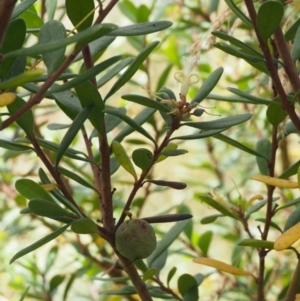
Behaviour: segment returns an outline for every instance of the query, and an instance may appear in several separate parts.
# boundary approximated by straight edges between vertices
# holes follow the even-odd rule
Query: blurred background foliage
[[[223,52],[213,45],[221,41],[210,33],[215,30],[222,31],[260,50],[254,34],[228,7],[228,1],[218,0],[137,1],[121,0],[105,21],[122,26],[142,22],[161,20],[173,21],[173,26],[163,31],[145,36],[117,38],[100,59],[119,54],[134,56],[153,41],[160,40],[160,46],[155,50],[128,84],[109,100],[108,104],[127,108],[129,116],[136,116],[141,110],[141,106],[121,99],[121,95],[130,93],[149,96],[166,86],[179,95],[180,88],[174,77],[175,72],[183,69],[183,57],[188,55],[190,46],[197,41],[201,40],[201,55],[197,66],[193,71],[201,77],[199,82],[190,87],[188,99],[192,99],[203,82],[216,68],[223,66],[224,72],[221,79],[212,93],[200,106],[206,111],[201,117],[202,122],[244,113],[254,114],[251,120],[225,131],[227,136],[254,150],[260,138],[270,139],[272,127],[266,118],[266,106],[239,102],[240,97],[228,91],[228,86],[268,100],[273,99],[273,92],[268,76],[241,59]],[[151,187],[147,183],[134,200],[131,211],[135,217],[152,216],[176,212],[193,213],[193,220],[172,246],[160,276],[166,291],[171,288],[179,297],[179,280],[181,276],[201,274],[205,276],[199,290],[200,300],[255,300],[256,285],[251,278],[232,276],[192,262],[195,257],[206,256],[224,261],[257,274],[259,258],[255,249],[239,246],[238,241],[249,237],[238,221],[224,217],[208,224],[202,219],[218,212],[200,201],[199,194],[217,194],[234,206],[241,206],[256,194],[266,195],[265,185],[249,180],[250,175],[259,173],[256,157],[214,138],[180,142],[180,147],[189,151],[184,156],[172,157],[156,165],[150,177],[185,182],[189,187],[182,191]],[[14,183],[24,177],[39,181],[38,174],[40,163],[34,153],[25,153],[21,155],[14,151],[1,149],[0,180],[0,254],[1,258],[0,275],[0,300],[18,300],[29,287],[25,300],[83,300],[139,300],[136,296],[111,296],[100,293],[109,290],[121,290],[127,278],[109,281],[106,271],[116,260],[109,246],[100,237],[84,236],[66,232],[55,240],[9,265],[9,261],[16,252],[49,232],[53,227],[52,222],[34,215],[19,215],[20,210],[26,206],[26,199],[15,190]],[[266,262],[265,286],[266,300],[281,300],[289,283],[295,263],[294,253],[287,251],[283,253],[269,252]],[[47,20],[54,18],[63,22],[66,28],[71,30],[73,26],[67,18],[64,1],[38,1],[20,16],[32,31],[26,35],[27,46],[36,42],[36,30]],[[36,130],[44,138],[58,143],[66,131],[62,129],[51,128],[51,123],[70,123],[50,100],[35,108]],[[290,135],[281,141],[277,155],[276,174],[280,174],[299,159],[298,135]],[[94,191],[71,180],[68,184],[78,203],[91,218],[99,218],[97,198]],[[119,170],[113,177],[116,215],[120,214],[132,183],[125,171]],[[64,165],[91,183],[92,177],[86,163],[64,159]],[[300,16],[296,6],[290,5],[286,9],[282,28],[289,28]],[[138,145],[147,145],[147,141],[137,134],[132,134],[124,140],[129,155]],[[249,221],[250,230],[259,238],[259,226],[266,214],[263,207]],[[298,193],[290,190],[278,190],[274,195],[280,197],[278,204],[282,205],[296,198]],[[156,115],[144,127],[155,135],[161,135],[162,121]],[[293,209],[287,208],[274,217],[274,222],[282,228]],[[17,127],[11,126],[0,138],[11,140],[22,136]],[[155,228],[158,238],[163,237],[173,224],[155,224]],[[83,142],[78,137],[71,146],[81,151]],[[101,93],[107,93],[114,82],[115,78],[101,88]],[[273,241],[279,234],[277,229],[271,229],[268,239]],[[192,129],[183,126],[175,135],[186,134]],[[85,70],[79,61],[70,67],[74,70]],[[111,139],[125,124],[121,124],[110,135]],[[244,11],[243,1],[233,1]],[[43,4],[47,9],[43,15]]]

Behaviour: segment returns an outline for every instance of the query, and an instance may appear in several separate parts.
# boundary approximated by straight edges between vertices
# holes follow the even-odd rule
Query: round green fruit
[[[130,219],[122,223],[117,230],[115,240],[116,247],[120,254],[129,259],[132,260],[147,258],[154,251],[156,247],[156,238],[155,233],[153,229],[148,222],[138,219]]]

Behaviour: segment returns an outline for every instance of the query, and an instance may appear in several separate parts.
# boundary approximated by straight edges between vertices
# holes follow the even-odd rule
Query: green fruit
[[[156,238],[155,233],[153,229],[148,222],[138,219],[131,219],[122,223],[117,230],[115,239],[116,247],[120,254],[129,259],[132,260],[147,258],[154,251],[156,247]]]

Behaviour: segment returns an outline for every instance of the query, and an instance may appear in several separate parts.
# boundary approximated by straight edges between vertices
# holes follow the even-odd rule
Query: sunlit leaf
[[[201,258],[195,258],[193,261],[199,264],[200,264],[216,268],[217,269],[220,271],[228,273],[235,275],[248,276],[252,276],[256,281],[256,278],[252,273],[238,268],[227,264],[218,260],[213,259],[209,258],[203,258],[205,257]]]
[[[71,226],[71,230],[76,233],[81,234],[85,234],[98,233],[98,229],[97,226],[91,219],[87,218],[82,218],[73,222]]]
[[[298,222],[298,223],[290,228],[281,235],[276,239],[274,245],[274,249],[278,251],[284,250],[286,249],[296,242],[300,237],[300,222]]]

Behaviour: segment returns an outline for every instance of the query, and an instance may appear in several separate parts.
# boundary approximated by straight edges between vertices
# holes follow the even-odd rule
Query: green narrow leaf
[[[57,0],[47,0],[46,3],[46,10],[48,18],[48,20],[53,20],[54,18],[55,12],[57,8]]]
[[[211,242],[213,234],[213,232],[212,231],[208,231],[204,233],[200,236],[200,237],[198,241],[198,245],[204,256],[208,257],[208,252]]]
[[[140,126],[150,119],[152,116],[156,111],[155,109],[150,108],[146,108],[140,112],[133,120],[136,123]],[[128,124],[129,125],[126,125],[114,139],[116,141],[120,142],[126,137],[133,132],[134,132],[134,128]],[[126,116],[122,111],[122,116],[124,115]],[[117,115],[114,116],[118,117]],[[116,110],[115,108],[114,112]]]
[[[229,210],[230,209],[225,207],[217,201],[210,197],[203,195],[199,195],[199,198],[201,202],[203,202],[212,207],[221,213],[226,216],[228,216],[235,219],[238,219],[237,215],[233,212]],[[231,204],[228,204],[228,208],[230,205]]]
[[[232,139],[222,134],[217,134],[213,137],[216,138],[230,145],[239,149],[255,156],[261,157],[264,158],[261,154],[252,149],[251,149],[240,143],[239,142]]]
[[[44,24],[40,30],[39,37],[39,44],[47,43],[51,41],[54,42],[58,40],[64,39],[67,37],[66,32],[64,25],[60,22],[56,20],[50,20]],[[47,68],[48,75],[50,75],[56,71],[61,64],[63,60],[66,48],[66,46],[51,52],[44,53],[42,56],[45,64]]]
[[[239,9],[233,0],[225,0],[225,1],[233,13],[245,23],[245,25],[246,25],[251,28],[253,27],[251,20]]]
[[[258,248],[263,248],[270,249],[270,250],[274,249],[274,242],[270,241],[263,240],[251,239],[245,239],[238,243],[239,246],[246,246]]]
[[[147,97],[142,96],[138,95],[131,94],[127,95],[123,95],[122,98],[123,99],[134,102],[147,107],[152,108],[156,110],[168,113],[170,111],[169,109],[158,102],[154,100]]]
[[[43,187],[32,180],[30,179],[20,179],[16,181],[15,186],[16,190],[22,195],[29,200],[38,198],[46,200],[50,202],[54,202],[54,201],[50,194]]]
[[[155,185],[164,186],[179,190],[185,189],[188,186],[185,183],[172,181],[159,180],[155,180],[149,179],[151,180],[145,180],[148,182],[155,184]]]
[[[45,275],[52,267],[54,263],[57,258],[58,252],[58,246],[56,245],[54,245],[50,250],[47,255],[46,259],[45,268],[45,273],[44,271]]]
[[[293,61],[296,61],[300,56],[300,26],[299,26],[296,32],[293,45],[292,48],[291,54]]]
[[[14,255],[10,261],[10,265],[12,263],[19,258],[37,249],[43,245],[53,240],[64,232],[70,225],[71,224],[68,224],[64,226],[63,227],[56,230],[50,234],[41,239],[29,246],[18,252]]]
[[[245,98],[248,99],[254,103],[259,104],[263,104],[270,105],[271,101],[267,100],[254,96],[251,95],[245,92],[239,90],[235,88],[227,88],[227,90],[237,95]]]
[[[100,94],[98,90],[91,82],[87,81],[87,82],[81,84],[75,87],[76,92],[79,99],[83,108],[85,108],[88,106],[92,105],[93,107],[88,117],[93,126],[95,127],[98,132],[98,133],[102,134],[103,132],[104,115],[103,111],[104,107],[104,103]]]
[[[30,150],[34,150],[33,148],[22,144],[17,143],[10,141],[0,139],[0,147],[3,148],[14,151],[23,152]]]
[[[51,94],[65,91],[73,88],[80,84],[81,84],[89,80],[94,77],[107,68],[113,64],[114,64],[119,61],[122,57],[123,56],[119,55],[108,59],[89,69],[83,73],[76,76],[74,78],[67,82],[61,85],[52,87],[50,90],[47,94]]]
[[[284,228],[284,232],[286,231],[295,225],[299,222],[300,222],[300,208],[299,206],[291,213],[286,221]]]
[[[289,28],[285,34],[285,37],[286,41],[290,41],[293,40],[296,34],[297,30],[300,25],[300,19],[297,19],[293,25]]]
[[[100,24],[96,25],[70,37],[53,42],[50,42],[42,44],[37,44],[27,48],[24,48],[10,52],[4,55],[3,60],[10,57],[25,56],[33,56],[41,54],[59,49],[71,44],[77,42],[77,48],[85,45],[96,39],[100,38],[100,37],[105,35],[109,32],[115,29],[115,25],[111,24]]]
[[[166,250],[169,248],[169,247],[184,229],[187,225],[189,222],[189,220],[183,220],[185,221],[180,221],[175,224],[163,237],[162,240],[157,243],[157,246],[153,253],[147,258],[148,266],[151,267],[153,262]]]
[[[111,96],[117,92],[123,85],[129,81],[139,68],[146,59],[154,49],[155,48],[156,48],[159,43],[159,42],[155,41],[150,44],[139,53],[131,64],[130,64],[126,70],[119,78],[110,90],[106,96],[105,99],[106,100]]]
[[[87,218],[82,218],[73,222],[71,226],[71,230],[76,233],[81,234],[85,234],[98,233],[98,229],[97,226],[91,219]]]
[[[173,24],[172,22],[168,21],[152,21],[154,22],[150,22],[140,23],[123,27],[116,29],[108,34],[110,36],[135,36],[148,34],[156,32],[161,31],[172,26]]]
[[[72,124],[63,138],[57,152],[56,165],[57,167],[62,157],[65,153],[69,146],[72,142],[88,117],[93,108],[93,104],[89,106],[85,107],[77,116],[74,120]]]
[[[127,66],[133,62],[134,58],[130,57],[128,57],[117,64],[113,67],[108,70],[107,71],[97,82],[97,87],[99,88],[106,84],[109,81],[115,76],[122,70]]]
[[[279,178],[286,179],[291,176],[297,174],[299,166],[300,166],[300,160],[299,160],[293,164],[280,175]]]
[[[123,146],[118,142],[117,141],[113,141],[111,147],[112,145],[112,150],[116,158],[122,167],[127,171],[133,176],[136,181],[137,179],[137,175],[133,165]]]
[[[175,268],[174,266],[169,272],[167,278],[167,283],[168,287],[171,280],[175,274],[177,270],[176,266]]]
[[[280,1],[267,1],[263,3],[262,3],[258,10],[256,24],[257,22],[257,28],[263,40],[266,41],[273,34],[280,24],[281,21],[284,14],[284,6],[282,2]]]
[[[76,273],[72,273],[70,278],[66,285],[63,296],[63,301],[66,301],[68,296],[69,291],[71,287],[74,282],[75,278],[76,280],[77,275]],[[49,0],[51,1],[53,0]]]
[[[10,22],[7,29],[2,43],[0,46],[0,51],[3,55],[10,52],[21,48],[22,47],[25,40],[26,34],[26,27],[25,23],[22,19],[18,19]],[[0,77],[3,81],[6,78],[9,71],[16,59],[17,58],[12,58],[8,59],[5,59],[1,61],[0,68]]]
[[[272,146],[271,142],[267,139],[266,138],[263,138],[259,139],[256,145],[256,152],[260,154],[261,155],[260,157],[256,156],[256,160],[260,173],[264,175],[269,175],[269,162],[271,158]]]
[[[106,109],[102,112],[118,117],[126,123],[134,130],[135,130],[143,135],[155,143],[155,141],[152,137],[145,129],[141,127],[141,125],[137,123],[134,119],[132,119],[126,115],[119,111],[114,109]],[[116,142],[116,139],[115,140]]]
[[[98,192],[96,188],[91,184],[84,179],[77,174],[79,173],[75,173],[69,170],[62,167],[58,167],[57,169],[60,173],[82,185],[88,188],[92,189],[97,192]]]
[[[94,13],[93,13],[86,19],[85,19],[88,14],[94,9],[94,1],[92,0],[83,0],[85,1],[77,0],[66,0],[65,4],[66,6],[66,12],[74,27],[79,31],[85,30],[91,26],[93,21]],[[86,20],[79,26],[77,25],[84,19]]]
[[[201,86],[194,98],[192,99],[191,104],[195,103],[198,104],[205,99],[207,95],[211,92],[218,82],[224,70],[222,67],[220,67],[214,71],[204,82]]]
[[[250,52],[256,55],[258,55],[262,57],[263,59],[263,55],[254,48],[248,44],[244,43],[240,40],[237,39],[232,36],[225,33],[226,32],[218,31],[213,31],[212,34],[213,35],[221,39],[229,42],[235,46],[244,50],[247,52]]]
[[[203,130],[208,130],[219,129],[228,128],[235,125],[242,123],[248,120],[252,117],[252,114],[242,114],[240,115],[228,117],[206,122],[187,122],[182,124],[184,125],[196,128]]]
[[[222,214],[216,214],[212,215],[202,218],[200,222],[202,224],[207,224],[212,223],[218,219],[220,217],[224,217],[224,215]]]

